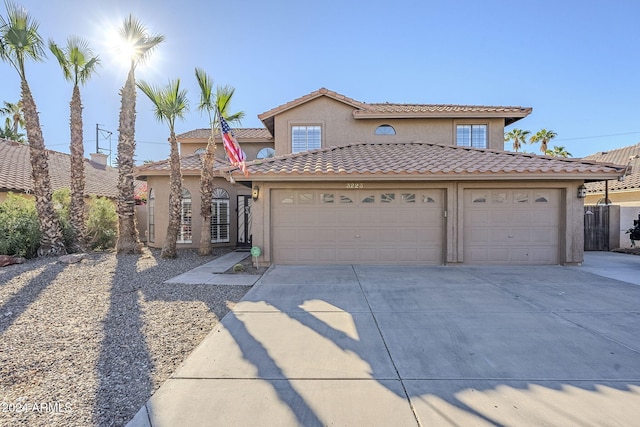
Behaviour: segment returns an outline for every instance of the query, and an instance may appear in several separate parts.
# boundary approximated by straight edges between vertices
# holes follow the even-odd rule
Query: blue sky
[[[422,0],[370,1],[326,0],[321,2],[248,0],[163,2],[155,0],[18,0],[39,21],[41,36],[63,45],[70,34],[86,38],[103,61],[98,74],[83,88],[85,153],[95,152],[95,125],[112,132],[111,145],[115,154],[120,103],[119,91],[126,79],[126,68],[109,51],[110,32],[131,12],[153,32],[167,37],[154,53],[150,61],[137,69],[136,78],[163,85],[178,77],[188,92],[192,107],[185,120],[177,123],[177,133],[207,126],[207,119],[195,109],[199,95],[193,68],[202,66],[219,86],[228,84],[237,88],[232,109],[246,112],[243,127],[263,127],[256,115],[323,87],[364,102],[505,105],[533,107],[533,114],[511,126],[536,131],[547,127],[559,135],[552,145],[562,145],[576,157],[640,142],[639,35],[640,2],[629,0],[569,0],[516,2],[503,0]],[[53,54],[43,63],[28,63],[27,74],[38,109],[47,147],[68,153],[70,83],[65,81]],[[138,162],[168,157],[168,128],[154,119],[149,101],[139,91],[136,134]],[[8,64],[0,62],[0,102],[19,100],[18,76]],[[105,133],[100,134],[100,146],[110,146]]]

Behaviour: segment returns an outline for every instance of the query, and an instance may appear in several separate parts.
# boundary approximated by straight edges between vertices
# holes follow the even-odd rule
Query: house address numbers
[[[347,189],[360,189],[364,188],[364,187],[363,183],[356,183],[350,182],[352,183],[347,183],[346,186]]]

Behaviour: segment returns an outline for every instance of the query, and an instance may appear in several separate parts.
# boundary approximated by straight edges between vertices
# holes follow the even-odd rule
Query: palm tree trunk
[[[182,181],[179,152],[175,132],[171,129],[170,140],[170,177],[169,214],[169,220],[167,228],[166,237],[161,253],[161,258],[177,258],[176,244],[180,225],[181,208],[182,188]]]
[[[212,198],[213,176],[213,172],[215,148],[215,144],[210,140],[207,145],[205,153],[202,160],[202,168],[200,185],[201,203],[201,212],[202,222],[199,251],[199,255],[210,255],[212,251],[211,240],[211,206]]]
[[[142,247],[139,238],[135,220],[134,167],[135,142],[134,138],[135,132],[135,123],[136,91],[134,69],[131,66],[125,85],[121,91],[122,101],[120,115],[118,150],[117,158],[119,175],[118,184],[119,193],[117,203],[119,230],[116,246],[116,253],[141,253]]]
[[[27,137],[29,142],[33,185],[33,189],[36,201],[36,206],[41,234],[40,246],[38,252],[38,256],[54,256],[66,253],[61,229],[53,206],[48,164],[48,155],[45,147],[36,106],[27,81],[23,79],[21,83],[21,88]]]
[[[83,132],[82,106],[79,87],[75,85],[73,91],[72,99],[70,104],[71,128],[71,194],[70,219],[73,235],[74,250],[82,250],[85,245],[85,215],[84,192],[85,184],[84,161]]]

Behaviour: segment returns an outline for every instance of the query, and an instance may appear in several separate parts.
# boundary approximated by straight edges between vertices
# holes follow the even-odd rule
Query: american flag
[[[235,138],[233,132],[224,118],[220,115],[219,115],[223,144],[225,150],[231,164],[239,167],[246,176],[248,176],[245,163],[246,157]]]

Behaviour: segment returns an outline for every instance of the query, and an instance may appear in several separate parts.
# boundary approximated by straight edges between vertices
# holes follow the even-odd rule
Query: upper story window
[[[258,159],[271,158],[275,156],[275,151],[274,149],[269,147],[265,147],[258,151],[256,159],[257,158]]]
[[[376,135],[396,135],[396,132],[394,128],[390,125],[389,125],[384,124],[377,127],[374,133]]]
[[[202,147],[197,149],[194,151],[194,154],[204,154],[206,152],[206,148]]]
[[[478,148],[487,148],[487,124],[474,124],[472,125],[457,125],[456,132],[456,145],[458,146]]]
[[[294,153],[321,148],[321,126],[292,126],[292,153]]]

